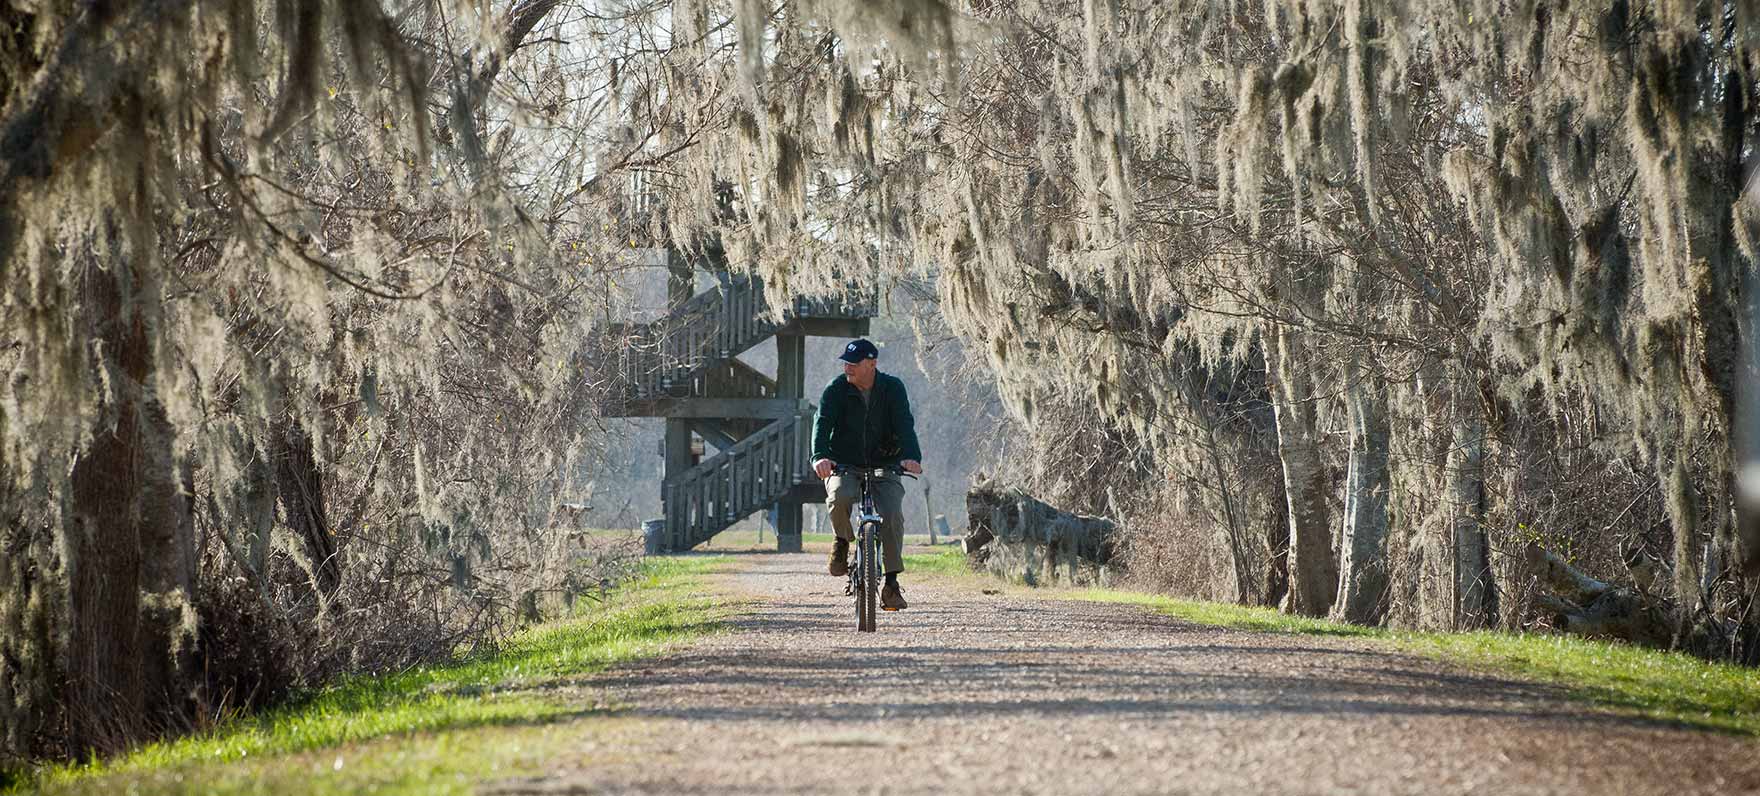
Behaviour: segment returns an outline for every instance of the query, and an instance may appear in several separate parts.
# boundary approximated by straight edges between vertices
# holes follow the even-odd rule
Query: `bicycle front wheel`
[[[859,631],[872,632],[876,630],[876,617],[878,610],[878,600],[879,582],[882,576],[878,551],[878,528],[876,523],[868,522],[862,524],[858,536],[857,565],[859,569],[859,588],[856,595]]]

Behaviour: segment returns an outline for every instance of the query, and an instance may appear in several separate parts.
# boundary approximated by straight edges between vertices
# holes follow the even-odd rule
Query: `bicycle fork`
[[[878,556],[881,543],[878,536],[881,519],[878,515],[863,513],[856,525],[856,538],[852,544],[855,560],[849,568],[846,578],[845,596],[857,594],[862,583],[862,575],[866,562],[863,551],[872,550],[872,555]],[[873,543],[864,545],[863,536],[873,537]],[[875,566],[875,571],[879,572],[879,567]]]

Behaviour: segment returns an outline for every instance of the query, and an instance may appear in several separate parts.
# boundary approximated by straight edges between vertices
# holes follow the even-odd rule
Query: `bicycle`
[[[858,475],[861,479],[862,495],[858,517],[860,523],[857,531],[855,564],[850,567],[846,587],[846,596],[855,596],[858,632],[874,632],[876,628],[876,610],[878,606],[878,594],[883,576],[878,534],[884,520],[875,507],[872,483],[891,474],[914,478],[915,476],[898,467],[859,468],[839,465],[832,471],[839,476]]]

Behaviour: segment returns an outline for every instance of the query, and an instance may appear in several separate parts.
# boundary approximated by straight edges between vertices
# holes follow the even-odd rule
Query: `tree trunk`
[[[1289,545],[1288,502],[1279,487],[1261,520],[1266,548],[1266,562],[1265,575],[1259,597],[1259,606],[1278,606],[1288,593],[1289,585],[1288,553]]]
[[[1488,539],[1483,521],[1485,507],[1484,460],[1486,427],[1480,408],[1464,394],[1464,386],[1457,383],[1453,405],[1452,440],[1445,469],[1448,481],[1446,503],[1447,521],[1444,525],[1449,536],[1450,565],[1454,607],[1453,624],[1456,629],[1486,628],[1494,624],[1497,615],[1495,591],[1490,564]]]
[[[1320,454],[1312,377],[1299,334],[1281,327],[1267,336],[1266,363],[1271,380],[1280,456],[1289,511],[1288,518],[1290,533],[1289,558],[1290,587],[1287,611],[1308,616],[1327,616],[1337,592],[1337,569],[1333,558],[1330,527],[1326,504],[1328,486]]]
[[[1250,535],[1246,519],[1229,484],[1229,475],[1224,464],[1216,433],[1215,408],[1207,400],[1202,402],[1195,413],[1205,435],[1203,444],[1214,473],[1215,487],[1221,502],[1225,521],[1219,530],[1223,535],[1223,542],[1229,553],[1230,580],[1234,590],[1232,601],[1241,604],[1248,604],[1256,595],[1245,551]]]
[[[70,474],[64,544],[69,613],[64,653],[70,740],[75,749],[114,750],[174,721],[187,707],[187,659],[196,631],[191,597],[194,577],[193,536],[173,454],[173,431],[153,392],[153,348],[147,312],[158,304],[156,286],[119,256],[105,269],[92,264],[81,274],[88,315],[95,323],[94,335],[110,357],[112,388],[104,416],[109,423],[95,430],[90,446],[79,454]]]
[[[296,420],[285,417],[276,430],[273,455],[277,482],[277,492],[284,508],[289,526],[303,541],[315,587],[325,598],[334,593],[340,579],[340,567],[335,540],[327,518],[322,478],[314,454],[310,436]]]
[[[1389,485],[1388,450],[1390,433],[1385,394],[1353,377],[1348,393],[1351,427],[1350,460],[1345,491],[1345,512],[1341,543],[1342,559],[1338,597],[1333,609],[1333,619],[1367,625],[1379,624],[1383,616],[1388,582],[1386,551]]]

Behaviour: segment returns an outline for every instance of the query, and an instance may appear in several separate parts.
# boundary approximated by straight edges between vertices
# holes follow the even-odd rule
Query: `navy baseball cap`
[[[857,339],[847,344],[838,358],[842,361],[853,364],[872,359],[877,359],[878,353],[877,346],[865,339]]]

